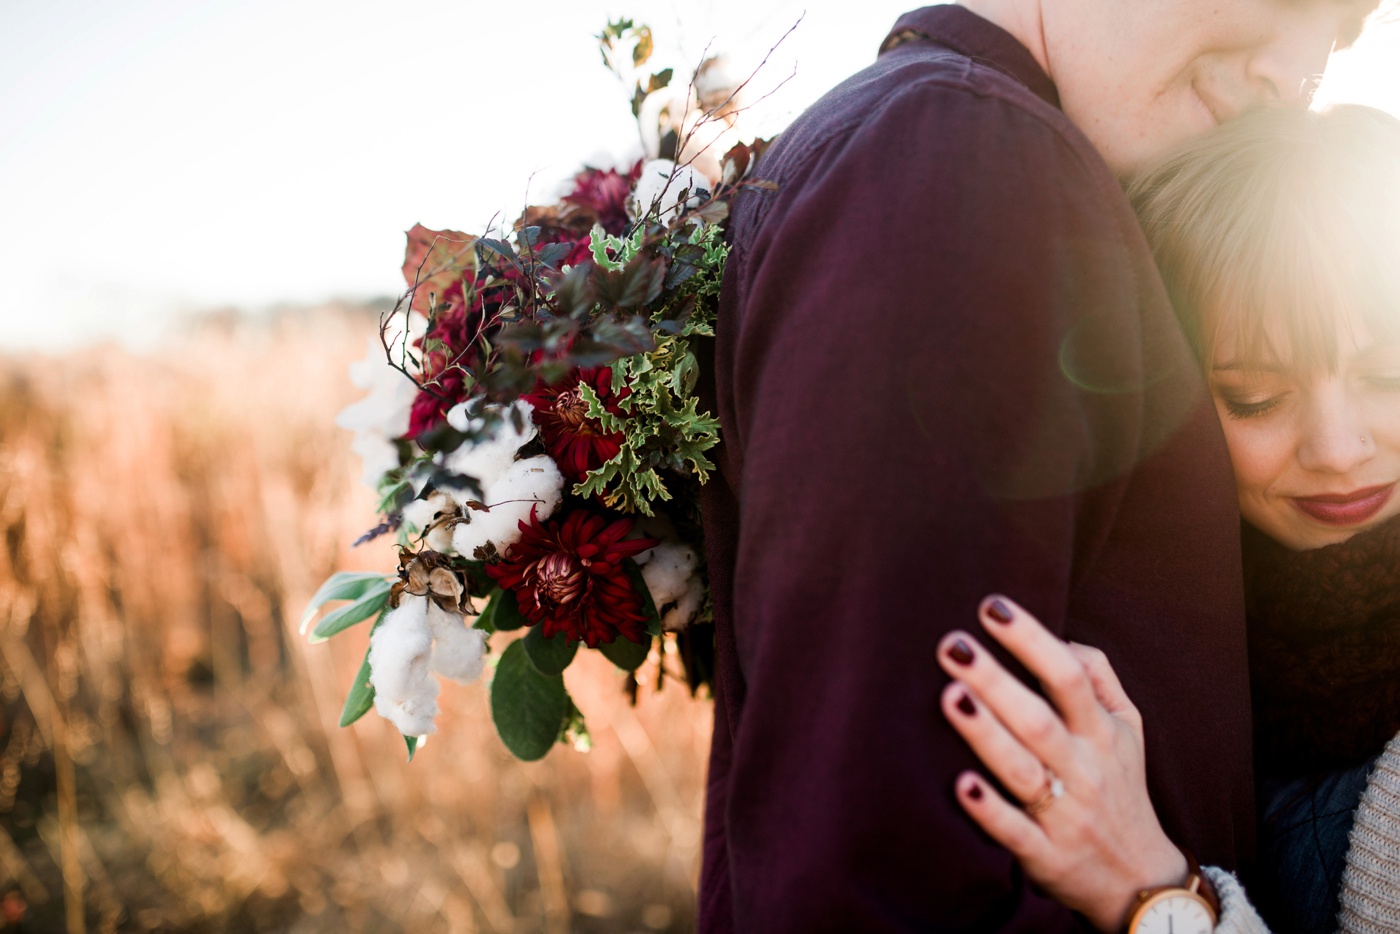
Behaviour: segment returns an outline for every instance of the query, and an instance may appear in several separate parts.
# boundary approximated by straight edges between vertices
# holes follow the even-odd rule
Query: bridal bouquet
[[[373,708],[404,733],[411,758],[420,738],[434,731],[440,677],[468,684],[489,667],[491,714],[503,743],[520,759],[539,759],[558,741],[588,748],[587,731],[561,677],[581,648],[600,652],[625,673],[635,701],[637,670],[651,657],[661,682],[668,657],[678,658],[692,694],[709,679],[713,640],[697,495],[714,467],[706,453],[718,442],[718,420],[698,406],[695,339],[711,335],[727,248],[722,234],[730,197],[746,186],[765,186],[748,176],[762,145],[734,143],[735,93],[710,59],[678,94],[670,70],[645,73],[653,42],[645,26],[611,22],[599,38],[606,61],[627,83],[647,151],[627,168],[583,168],[558,203],[529,207],[511,229],[482,236],[418,226],[409,231],[403,272],[409,289],[381,323],[379,339],[351,376],[369,395],[343,412],[338,423],[357,432],[354,445],[379,496],[380,523],[360,540],[396,534],[400,560],[395,574],[337,573],[313,597],[302,630],[332,601],[346,602],[320,618],[311,635],[318,642],[372,619],[366,657],[347,697],[340,723],[346,727]]]

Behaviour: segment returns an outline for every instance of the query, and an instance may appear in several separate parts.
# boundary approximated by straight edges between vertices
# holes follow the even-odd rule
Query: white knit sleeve
[[[1400,931],[1400,735],[1388,743],[1371,774],[1357,810],[1350,838],[1339,901],[1338,923],[1343,934],[1383,934]]]
[[[1250,902],[1244,888],[1234,875],[1223,869],[1207,866],[1201,870],[1213,885],[1221,903],[1221,915],[1214,930],[1216,934],[1269,934],[1269,929]]]

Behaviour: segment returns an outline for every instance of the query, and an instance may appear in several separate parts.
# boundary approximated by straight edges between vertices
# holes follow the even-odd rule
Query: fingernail
[[[986,615],[994,621],[1003,624],[1010,624],[1014,619],[1014,615],[1008,605],[999,599],[993,599],[986,607]]]
[[[972,716],[976,714],[977,710],[975,705],[968,694],[964,692],[955,705],[960,712],[967,716]]]
[[[974,656],[973,651],[969,645],[963,640],[959,638],[954,641],[947,649],[947,655],[953,662],[964,666],[969,665],[973,662]]]
[[[980,801],[983,796],[983,792],[979,784],[974,783],[968,787],[966,793],[969,798],[975,801]]]

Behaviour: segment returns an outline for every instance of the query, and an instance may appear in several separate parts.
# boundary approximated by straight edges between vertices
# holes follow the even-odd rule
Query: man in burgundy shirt
[[[1298,104],[1336,42],[1350,39],[1371,3],[1330,0],[966,0],[901,17],[875,64],[839,86],[794,123],[766,155],[758,173],[779,188],[738,198],[718,326],[713,390],[725,437],[720,478],[706,489],[706,526],[718,632],[718,691],[699,916],[703,931],[1076,931],[1082,922],[1031,889],[1010,857],[975,830],[951,796],[954,775],[976,763],[940,714],[939,636],[971,623],[984,594],[1007,592],[1063,636],[1103,648],[1145,718],[1151,790],[1166,833],[1205,863],[1232,868],[1249,859],[1253,837],[1249,712],[1234,486],[1218,425],[1118,178],[1183,140],[1260,103]],[[1181,879],[1142,878],[1143,887]]]

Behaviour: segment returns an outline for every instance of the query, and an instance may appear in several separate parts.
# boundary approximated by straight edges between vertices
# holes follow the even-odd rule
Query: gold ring
[[[1034,801],[1024,807],[1025,812],[1032,817],[1045,811],[1058,799],[1064,795],[1065,791],[1064,785],[1060,778],[1047,768],[1046,770],[1047,784],[1046,790]]]

